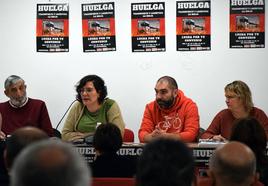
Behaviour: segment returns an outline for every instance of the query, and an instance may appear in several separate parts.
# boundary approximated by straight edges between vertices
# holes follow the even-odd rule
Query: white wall
[[[95,1],[69,0],[70,12],[70,35],[69,39],[70,53],[36,53],[36,4],[50,2],[30,0],[25,1],[15,0],[0,0],[0,83],[2,84],[9,75],[14,74],[22,76],[28,85],[27,92],[30,97],[42,99],[46,102],[53,125],[56,125],[69,105],[75,97],[74,85],[83,76],[89,74],[96,74],[102,77],[107,83],[109,97],[115,99],[120,106],[127,126],[135,131],[136,141],[138,141],[137,135],[145,104],[154,99],[154,88],[156,80],[163,75],[173,76],[177,81],[180,88],[197,103],[200,112],[201,126],[207,128],[212,119],[217,112],[225,107],[223,87],[229,82],[239,79],[245,81],[251,88],[255,105],[261,108],[268,114],[268,82],[267,63],[268,51],[267,47],[263,49],[229,49],[229,2],[225,0],[212,0],[211,19],[211,51],[187,52],[176,52],[175,19],[176,13],[175,0],[166,0],[166,52],[152,53],[131,53],[131,16],[130,3],[135,2],[145,2],[134,0],[115,0],[116,38],[117,52],[95,53],[82,53],[81,4]],[[5,94],[0,93],[0,102],[7,101]],[[52,3],[65,1],[49,1]],[[3,84],[0,88],[4,92]],[[268,6],[266,2],[266,11]],[[266,36],[266,45],[268,44]],[[265,23],[267,24],[267,17]]]

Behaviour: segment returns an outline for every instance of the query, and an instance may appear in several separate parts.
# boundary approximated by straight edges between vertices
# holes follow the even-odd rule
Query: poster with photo
[[[131,3],[131,15],[132,43],[132,52],[154,52],[165,51],[165,2],[152,2],[148,3]]]
[[[264,48],[265,46],[265,0],[244,1],[238,0],[230,0],[230,48]]]
[[[69,50],[69,8],[68,4],[37,4],[37,23],[36,32],[37,52],[68,52]]]
[[[83,41],[83,51],[86,52],[94,52],[115,51],[116,49],[115,29],[114,6],[114,2],[108,2],[104,3],[98,3],[86,4],[82,4],[82,19]]]
[[[178,51],[198,51],[211,50],[211,23],[210,19],[211,11],[211,7],[210,0],[182,0],[176,2],[176,10],[177,14],[176,23],[177,50]]]

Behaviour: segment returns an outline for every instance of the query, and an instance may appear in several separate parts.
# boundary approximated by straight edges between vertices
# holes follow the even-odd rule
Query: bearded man
[[[175,79],[169,76],[162,76],[157,82],[155,87],[156,99],[150,103],[146,105],[143,117],[139,131],[139,140],[143,143],[148,142],[155,138],[164,137],[170,138],[179,139],[185,142],[194,142],[198,134],[199,128],[199,117],[197,105],[189,98],[186,97],[182,91],[178,89],[177,83]]]
[[[44,101],[27,97],[25,81],[20,77],[16,75],[10,75],[5,81],[4,85],[5,89],[4,91],[5,95],[9,98],[9,100],[0,104],[0,139],[5,139],[7,135],[9,135],[19,128],[26,126],[33,126],[39,128],[45,132],[50,136],[54,136],[52,125],[48,113],[46,105]]]

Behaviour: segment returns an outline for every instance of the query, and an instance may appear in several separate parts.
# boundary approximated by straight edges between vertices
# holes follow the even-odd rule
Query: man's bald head
[[[11,136],[7,138],[6,147],[5,157],[6,161],[7,168],[10,169],[12,165],[14,160],[23,148],[34,142],[49,138],[48,137],[48,136],[45,132],[40,129],[34,127],[28,126],[27,127],[23,127],[16,130],[11,134]]]
[[[23,127],[16,130],[14,132],[11,136],[15,136],[22,139],[29,140],[29,141],[31,140],[48,138],[47,134],[45,132],[38,128],[29,126],[25,126],[27,127]]]
[[[90,171],[86,163],[79,153],[74,150],[71,144],[64,143],[59,140],[47,140],[30,145],[22,151],[16,159],[13,167],[11,171],[11,180],[12,186],[67,186],[90,186]]]
[[[233,185],[231,184],[238,185],[250,185],[254,180],[256,169],[256,161],[255,156],[251,149],[245,145],[239,142],[230,142],[216,149],[210,160],[209,165],[210,170],[214,176],[216,181],[216,185]]]
[[[157,80],[157,83],[162,83],[167,82],[170,88],[174,89],[178,89],[178,86],[176,80],[172,77],[168,76],[164,76],[160,78]]]

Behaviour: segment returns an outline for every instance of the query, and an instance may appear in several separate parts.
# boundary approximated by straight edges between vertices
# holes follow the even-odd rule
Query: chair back
[[[214,181],[209,177],[200,177],[198,178],[197,179],[197,186],[211,186],[215,185]],[[250,184],[253,186],[263,186],[265,185],[258,180],[255,180],[254,183]]]
[[[130,129],[125,128],[124,132],[123,141],[124,142],[134,142],[134,132]]]
[[[204,132],[206,131],[204,128],[200,127],[198,133],[197,137],[196,142],[199,142],[199,140]]]
[[[197,186],[213,186],[214,184],[212,179],[208,177],[198,177],[197,180]]]
[[[118,178],[112,177],[114,178],[105,177],[101,178],[99,177],[97,178],[93,178],[92,181],[92,186],[135,186],[135,178]]]

